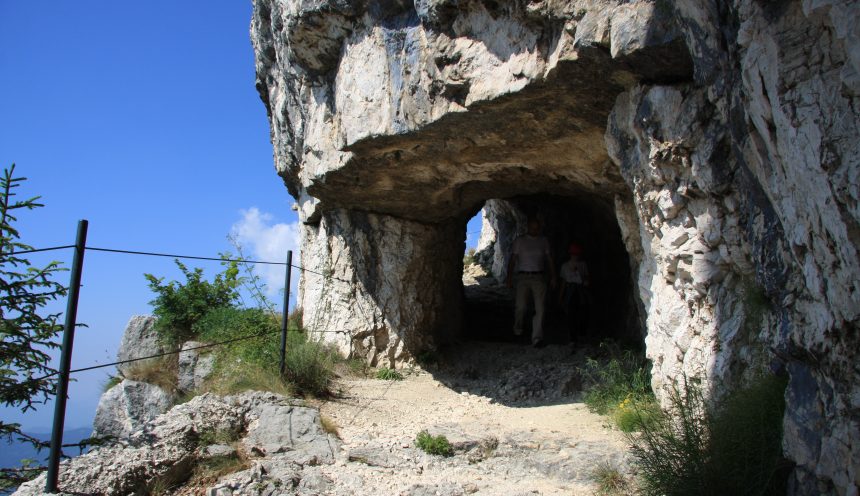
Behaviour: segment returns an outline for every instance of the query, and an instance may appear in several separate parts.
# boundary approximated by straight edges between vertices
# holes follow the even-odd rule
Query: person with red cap
[[[560,276],[562,281],[559,294],[559,302],[564,314],[567,326],[572,341],[577,334],[582,335],[586,333],[590,296],[588,289],[590,282],[588,267],[583,258],[583,249],[578,243],[573,243],[568,247],[569,259],[560,267]]]

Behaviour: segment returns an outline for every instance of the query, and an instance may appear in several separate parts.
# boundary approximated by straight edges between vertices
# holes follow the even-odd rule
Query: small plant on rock
[[[453,449],[447,438],[443,435],[434,436],[430,434],[425,430],[421,430],[416,437],[416,446],[423,451],[429,454],[438,456],[449,457],[453,455]]]
[[[390,368],[384,367],[377,370],[376,378],[381,380],[398,381],[403,380],[404,376],[396,370]]]

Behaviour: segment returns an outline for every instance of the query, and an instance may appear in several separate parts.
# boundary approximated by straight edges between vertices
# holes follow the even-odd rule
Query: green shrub
[[[682,388],[674,388],[669,399],[670,406],[657,418],[642,426],[641,436],[631,437],[632,451],[639,469],[641,490],[643,495],[712,495],[737,494],[758,495],[785,494],[786,466],[781,457],[782,419],[784,411],[785,380],[767,376],[753,382],[750,386],[734,392],[713,408],[707,406],[699,386],[685,382]]]
[[[404,376],[396,370],[384,367],[377,370],[376,374],[376,378],[382,380],[399,381],[404,379]]]
[[[328,394],[334,377],[334,369],[336,362],[343,360],[334,349],[320,342],[308,339],[307,335],[302,332],[289,332],[285,360],[285,378],[293,385],[297,393],[315,396],[323,396]]]
[[[220,308],[210,312],[194,326],[202,341],[219,342],[245,336],[261,334],[261,337],[239,341],[218,347],[216,351],[216,374],[220,383],[210,385],[210,389],[221,392],[226,391],[235,392],[243,389],[262,389],[277,392],[286,388],[292,393],[320,396],[328,393],[334,376],[334,365],[342,360],[337,353],[327,345],[308,339],[305,333],[291,327],[288,333],[285,360],[285,379],[289,385],[279,383],[280,345],[280,321],[276,316],[259,309]]]
[[[449,457],[453,455],[453,449],[450,443],[444,435],[433,436],[425,430],[423,430],[418,433],[416,440],[416,446],[428,454]]]
[[[190,270],[178,260],[174,260],[186,279],[185,284],[175,281],[164,284],[162,278],[157,278],[151,274],[144,274],[152,291],[156,293],[156,298],[150,302],[153,306],[153,312],[158,318],[155,327],[160,337],[165,344],[172,347],[179,347],[183,342],[194,338],[194,325],[212,309],[233,306],[239,295],[237,288],[240,283],[238,267],[235,262],[229,263],[224,272],[216,275],[212,282],[203,279],[203,271],[199,268]]]
[[[619,429],[625,432],[636,430],[641,422],[648,421],[658,410],[655,399],[650,387],[650,366],[643,356],[631,350],[621,350],[614,344],[605,341],[599,346],[606,356],[600,359],[588,358],[585,365],[580,370],[585,386],[583,399],[590,411],[603,415],[610,415]]]
[[[193,333],[202,341],[211,343],[227,341],[248,336],[260,335],[260,337],[238,341],[216,347],[215,353],[239,359],[246,363],[265,369],[270,368],[276,374],[280,356],[280,324],[276,317],[262,309],[241,309],[229,307],[220,307],[207,312],[193,327]]]
[[[642,399],[635,399],[628,397],[614,408],[611,414],[613,420],[616,426],[623,432],[628,433],[638,431],[642,429],[643,425],[654,421],[660,414],[660,410],[653,396]]]

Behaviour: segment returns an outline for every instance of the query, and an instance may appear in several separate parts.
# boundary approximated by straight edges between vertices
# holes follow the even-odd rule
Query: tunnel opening
[[[550,344],[595,344],[609,339],[641,347],[643,335],[634,289],[630,258],[625,247],[612,200],[591,194],[568,196],[534,194],[503,199],[488,199],[480,208],[480,229],[475,221],[469,223],[466,228],[467,246],[463,272],[464,319],[461,335],[462,340],[498,342],[528,342],[534,308],[530,303],[525,320],[525,338],[514,336],[515,288],[506,284],[509,257],[515,239],[526,232],[528,219],[536,218],[549,242],[557,283],[547,289],[544,322],[545,343]],[[583,295],[579,295],[573,306],[559,274],[562,264],[570,258],[569,252],[572,244],[581,252],[578,256],[587,266],[588,278]],[[469,237],[480,231],[477,241]]]

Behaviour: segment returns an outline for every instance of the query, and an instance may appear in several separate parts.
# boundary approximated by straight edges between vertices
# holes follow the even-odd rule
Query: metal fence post
[[[280,356],[280,364],[279,368],[281,377],[283,377],[285,373],[286,363],[285,359],[288,327],[289,305],[292,262],[292,250],[288,250],[285,281],[284,298],[282,314],[281,339]]]
[[[88,226],[88,220],[80,220],[78,224],[74,255],[69,286],[58,381],[55,392],[55,407],[45,490],[48,494],[58,492],[59,463],[62,443],[69,377],[78,303],[79,292]]]

